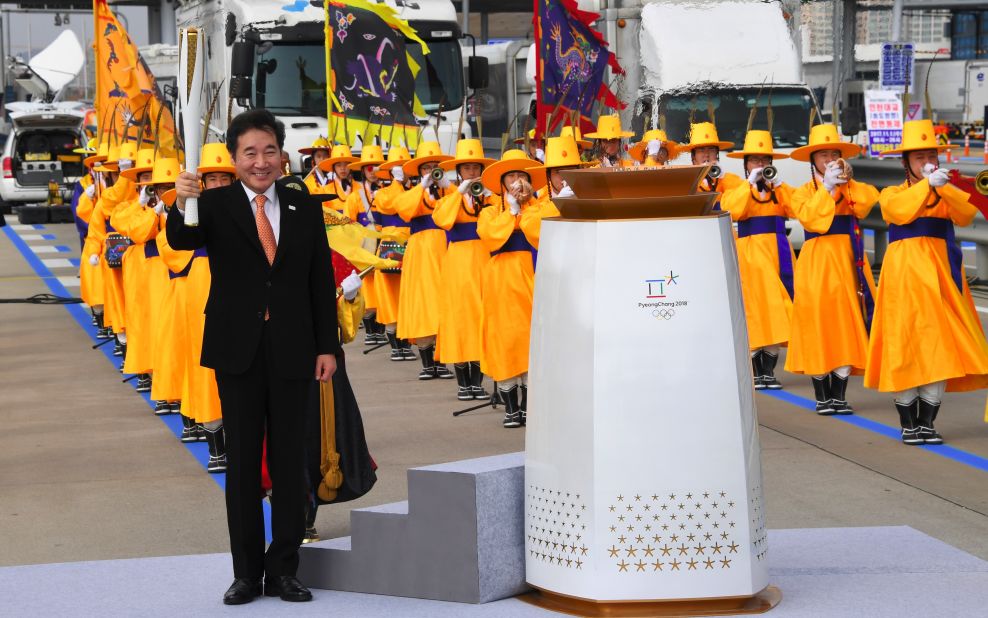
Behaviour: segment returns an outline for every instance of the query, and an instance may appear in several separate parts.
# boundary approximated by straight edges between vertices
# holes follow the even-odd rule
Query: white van
[[[44,202],[48,199],[49,181],[54,179],[59,186],[64,200],[70,199],[74,185],[84,173],[83,155],[73,151],[85,143],[83,132],[85,106],[79,102],[46,103],[26,102],[13,102],[5,106],[9,113],[12,129],[4,145],[0,166],[0,199],[5,210],[15,205]]]

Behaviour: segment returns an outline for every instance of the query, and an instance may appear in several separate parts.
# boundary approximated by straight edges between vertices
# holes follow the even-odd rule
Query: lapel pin
[[[294,205],[289,205],[288,208],[293,211],[297,209],[296,208]]]

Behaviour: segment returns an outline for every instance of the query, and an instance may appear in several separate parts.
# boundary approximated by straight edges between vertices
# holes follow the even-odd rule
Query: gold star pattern
[[[602,540],[607,543],[608,561],[612,561],[620,573],[645,571],[650,564],[653,571],[694,571],[715,569],[719,561],[721,568],[730,568],[732,562],[723,563],[723,554],[740,552],[741,545],[731,536],[739,515],[732,502],[727,507],[727,492],[711,489],[667,493],[669,502],[663,502],[658,492],[648,494],[632,491],[611,496],[602,525],[608,532]],[[553,521],[572,519],[571,503],[563,503],[561,507],[551,507],[552,497],[545,499],[551,508],[546,511],[544,520],[536,520],[549,529],[548,549],[555,537]],[[651,533],[653,525],[662,531],[668,531],[671,525],[676,533],[669,536],[670,543],[662,543],[663,536]],[[753,543],[752,555],[761,559],[765,553],[763,541]],[[752,511],[753,529],[764,523],[764,514]],[[573,545],[563,545],[563,553],[573,554]],[[546,537],[536,529],[528,531],[532,537]],[[714,544],[715,532],[722,538]],[[671,562],[662,562],[661,557],[670,557]],[[704,532],[704,527],[712,527],[712,531]],[[655,544],[646,544],[646,538]],[[530,544],[539,546],[537,540]],[[715,528],[726,528],[723,532]]]

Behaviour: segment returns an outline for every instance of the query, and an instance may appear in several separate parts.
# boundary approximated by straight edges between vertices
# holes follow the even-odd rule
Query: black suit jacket
[[[201,364],[221,372],[236,374],[245,372],[259,350],[265,311],[269,312],[269,322],[277,371],[285,378],[313,378],[316,354],[336,354],[339,350],[334,277],[330,251],[321,212],[304,193],[280,186],[276,188],[280,210],[280,235],[274,262],[270,266],[261,245],[250,203],[240,182],[203,192],[198,201],[200,224],[196,227],[185,226],[183,215],[174,207],[168,214],[166,232],[169,245],[182,251],[206,247],[212,278],[206,309]]]

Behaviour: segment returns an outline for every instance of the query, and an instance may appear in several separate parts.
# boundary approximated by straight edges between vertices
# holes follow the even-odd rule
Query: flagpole
[[[336,141],[336,137],[335,124],[332,111],[332,90],[331,75],[332,71],[331,66],[331,47],[332,43],[330,21],[329,4],[329,0],[324,0],[324,41],[326,73],[326,84],[327,92],[326,96],[327,114],[327,119],[329,130],[329,140],[331,144]]]
[[[545,0],[533,0],[533,14],[535,45],[535,50],[536,74],[535,78],[536,88],[536,125],[535,129],[537,136],[544,134],[544,124],[541,111],[543,107],[542,82],[542,67],[541,48],[542,42],[541,29],[540,8],[539,4]]]
[[[93,102],[94,108],[97,112],[97,118],[99,118],[99,100],[100,88],[99,69],[100,65],[99,56],[99,46],[98,17],[97,13],[99,0],[93,0],[93,13],[94,35],[93,42],[94,58],[95,62],[94,67],[94,93]],[[98,149],[99,144],[96,145]]]

